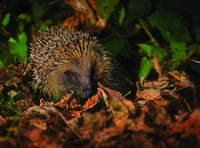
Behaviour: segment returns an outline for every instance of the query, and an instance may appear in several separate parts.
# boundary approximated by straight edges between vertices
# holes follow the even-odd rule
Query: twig
[[[140,19],[139,18],[139,22],[141,26],[147,34],[149,37],[151,42],[155,41],[155,39],[152,34],[151,34],[147,28],[144,24],[142,20]]]

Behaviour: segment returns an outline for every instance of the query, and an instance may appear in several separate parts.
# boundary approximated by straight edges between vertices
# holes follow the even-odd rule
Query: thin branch
[[[144,24],[144,22],[140,19],[139,18],[139,22],[141,26],[145,31],[149,37],[151,41],[151,42],[155,41],[155,39],[152,34],[151,34],[147,28]]]

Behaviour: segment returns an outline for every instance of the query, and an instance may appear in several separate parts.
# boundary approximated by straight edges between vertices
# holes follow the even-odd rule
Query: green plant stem
[[[140,19],[139,18],[139,22],[141,26],[145,31],[146,33],[149,37],[151,41],[151,42],[155,41],[155,38],[153,36],[144,24],[142,20]]]

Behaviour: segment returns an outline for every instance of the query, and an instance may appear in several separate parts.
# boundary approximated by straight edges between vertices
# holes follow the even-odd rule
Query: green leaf
[[[3,62],[4,61],[0,60],[0,68],[4,67],[3,66]]]
[[[171,44],[172,51],[176,52],[179,51],[185,51],[186,47],[186,43],[184,42],[172,41]]]
[[[167,57],[168,54],[166,49],[157,47],[154,47],[152,51],[152,55],[156,56],[159,62],[163,62],[164,58]]]
[[[166,49],[160,47],[157,41],[153,41],[155,42],[152,42],[152,55],[157,57],[157,58],[159,62],[163,62],[163,60],[166,59],[164,58],[168,56],[168,53]]]
[[[3,26],[6,27],[10,20],[10,14],[6,14],[1,23],[2,23]]]
[[[16,56],[20,61],[24,60],[24,64],[28,63],[27,62],[27,44],[26,46],[27,37],[25,33],[24,32],[18,35],[18,41],[17,41],[13,38],[11,38],[13,37],[9,38],[8,42],[10,49],[10,54],[12,54]]]
[[[19,20],[23,20],[27,22],[30,22],[31,20],[31,16],[27,14],[23,13],[22,13],[18,15],[17,19]]]
[[[156,58],[160,61],[158,62],[163,62],[164,58],[167,57],[168,54],[166,49],[159,47],[159,44],[155,41],[150,44],[151,45],[145,44],[138,44],[139,48],[139,53],[142,54],[140,53],[147,55],[149,57],[153,56],[151,55],[158,57]]]
[[[146,44],[138,44],[139,48],[140,46],[139,52],[142,53],[147,54],[145,55],[151,56],[152,55],[151,51],[152,53],[152,47],[150,45]]]
[[[125,8],[124,7],[120,9],[119,12],[119,18],[118,22],[121,26],[123,22],[124,22],[125,14]]]
[[[127,15],[126,24],[130,24],[131,22],[132,21],[142,17],[147,14],[150,10],[151,6],[151,1],[149,0],[130,0],[128,4],[127,13]]]
[[[171,42],[171,49],[173,53],[172,56],[172,61],[180,61],[184,59],[187,55],[187,50],[186,52],[187,47],[185,42],[180,42],[175,41]],[[173,63],[172,66],[173,67],[177,66],[180,62],[175,62],[177,63]]]
[[[123,38],[111,36],[109,37],[108,37],[103,40],[102,39],[102,43],[107,49],[108,47],[108,49],[112,54],[114,56],[118,55],[123,47],[124,47],[125,41],[125,39]]]
[[[48,26],[49,25],[43,24],[41,22],[40,27],[40,29],[43,31],[47,30]]]
[[[32,15],[33,19],[35,22],[39,22],[41,18],[45,15],[45,12],[47,12],[49,7],[48,8],[48,4],[44,1],[39,1],[33,0],[35,1],[30,1],[31,3],[32,9],[31,9],[32,11]]]
[[[184,41],[186,42],[191,41],[191,37],[187,27],[183,22],[183,20],[182,16],[177,13],[172,12],[168,11],[160,10],[158,8],[158,10],[154,12],[151,16],[148,17],[148,19],[150,23],[153,27],[157,27],[160,31],[165,39],[168,41],[176,40],[179,41]],[[173,21],[173,26],[172,24]]]
[[[140,80],[142,78],[146,78],[148,75],[153,66],[153,64],[152,60],[147,58],[148,57],[143,57],[141,60],[140,64],[139,75]]]
[[[110,17],[112,13],[115,9],[115,7],[119,1],[120,0],[94,0],[95,4],[95,5],[97,8],[98,13],[102,16],[105,22],[107,22]]]
[[[14,98],[18,93],[16,91],[12,90],[11,89],[8,93],[8,95],[10,98]]]

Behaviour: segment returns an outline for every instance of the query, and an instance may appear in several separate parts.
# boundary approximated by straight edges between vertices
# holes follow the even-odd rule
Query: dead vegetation
[[[75,98],[71,95],[63,97],[63,99],[55,103],[49,102],[43,98],[39,98],[40,102],[34,101],[21,70],[18,74],[7,69],[1,70],[0,81],[1,92],[7,100],[0,101],[6,105],[1,105],[0,128],[1,128],[0,137],[0,146],[21,147],[109,147],[183,147],[187,146],[194,147],[198,147],[200,139],[200,126],[198,102],[196,96],[196,87],[189,79],[187,75],[183,72],[175,71],[164,72],[157,80],[145,80],[137,83],[137,87],[136,98],[129,100],[125,98],[119,92],[103,86],[99,82],[99,87],[96,95],[86,101],[84,105],[80,105],[77,101],[73,101]]]

